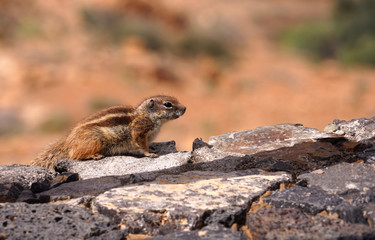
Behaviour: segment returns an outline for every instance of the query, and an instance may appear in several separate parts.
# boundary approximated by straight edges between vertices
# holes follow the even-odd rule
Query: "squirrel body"
[[[118,106],[107,108],[96,113],[79,122],[66,136],[55,143],[47,147],[31,164],[53,169],[57,161],[64,158],[68,158],[74,160],[100,159],[107,156],[122,155],[138,155],[152,157],[157,157],[157,155],[149,152],[149,145],[156,137],[159,132],[162,125],[166,122],[177,118],[181,116],[185,113],[186,107],[180,103],[176,98],[168,96],[161,95],[147,98],[135,108],[127,106]]]

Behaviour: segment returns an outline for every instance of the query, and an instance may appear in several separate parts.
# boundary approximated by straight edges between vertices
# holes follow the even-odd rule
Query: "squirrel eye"
[[[164,105],[165,107],[170,108],[172,107],[172,103],[168,102],[165,102]]]

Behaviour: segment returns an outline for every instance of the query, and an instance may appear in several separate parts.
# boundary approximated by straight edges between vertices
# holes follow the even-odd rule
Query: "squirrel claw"
[[[99,154],[95,154],[90,158],[94,160],[99,160],[105,157],[103,156],[105,155]]]
[[[156,158],[159,156],[157,154],[153,153],[146,153],[145,156],[148,157],[152,158]]]

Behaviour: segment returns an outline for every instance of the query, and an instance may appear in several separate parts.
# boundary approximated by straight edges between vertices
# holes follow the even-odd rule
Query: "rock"
[[[363,208],[364,217],[367,218],[368,223],[369,221],[370,226],[374,226],[375,224],[375,203],[373,202],[372,202],[368,204]]]
[[[272,205],[279,208],[297,208],[309,214],[315,215],[323,210],[332,209],[336,206],[342,203],[344,200],[338,196],[333,194],[328,194],[324,191],[319,189],[313,188],[307,188],[299,186],[294,186],[294,187],[281,191],[276,191],[271,195],[263,199],[263,201]]]
[[[229,228],[234,224],[242,225],[245,224],[246,218],[246,212],[247,208],[240,207],[236,206],[227,206],[229,207],[219,208],[212,212],[207,216],[204,219],[203,225],[207,225],[216,224],[218,223],[224,226]]]
[[[4,165],[0,166],[0,202],[15,202],[20,194],[25,189],[29,189],[33,183],[43,182],[44,181],[53,179],[56,174],[51,171],[41,167],[26,165],[12,164],[14,165]]]
[[[339,219],[327,218],[319,216],[312,216],[304,213],[297,209],[291,208],[262,208],[255,213],[252,213],[247,216],[247,226],[249,230],[248,234],[251,239],[278,239],[282,240],[291,239],[318,239],[316,240],[327,239],[333,240],[336,239],[375,239],[375,229],[369,227],[363,224],[349,224]]]
[[[176,142],[174,141],[170,141],[166,142],[155,142],[150,144],[149,149],[150,152],[158,154],[159,156],[178,152],[176,148]]]
[[[14,183],[18,183],[24,188],[31,188],[32,183],[41,182],[47,180],[52,180],[56,174],[52,171],[48,169],[41,167],[29,165],[11,164],[13,165],[4,165],[0,166],[0,184]]]
[[[344,141],[344,139],[335,135],[328,135],[317,130],[293,125],[284,124],[270,127],[265,127],[247,131],[233,133],[210,138],[209,144],[213,147],[202,147],[194,150],[192,160],[195,165],[193,169],[200,170],[223,171],[246,170],[244,169],[258,168],[269,171],[286,171],[295,175],[343,161],[354,161],[353,156],[345,151],[341,150],[341,146],[336,146],[339,141]],[[242,153],[237,153],[231,152],[237,150]],[[282,134],[283,128],[286,133]],[[297,134],[301,134],[300,138]],[[310,138],[308,133],[311,133]]]
[[[199,230],[197,230],[186,232],[179,232],[166,235],[153,237],[151,238],[146,238],[149,240],[190,240],[192,239],[197,240],[214,240],[212,239],[219,240],[239,240],[243,239],[243,240],[247,239],[247,238],[241,235],[240,232],[236,231],[232,229],[225,228],[219,225],[210,225],[208,226],[203,228]]]
[[[367,206],[374,206],[368,203],[375,203],[375,184],[373,180],[375,176],[375,165],[369,164],[355,164],[341,163],[336,165],[325,168],[317,172],[308,173],[300,175],[297,179],[298,184],[308,186],[308,187],[319,188],[330,194],[337,194],[351,204],[347,204],[342,206],[338,206],[336,210],[339,214],[339,216],[347,221],[363,222],[365,218],[369,218],[368,221],[370,222],[374,221],[371,214],[367,214],[373,210]],[[363,210],[362,214],[357,213]]]
[[[212,147],[212,146],[202,140],[202,138],[197,138],[195,139],[194,140],[192,145],[192,149],[193,151],[200,148],[205,147],[210,147],[208,148]]]
[[[299,144],[292,147],[278,149],[272,151],[255,154],[251,160],[242,162],[237,168],[238,169],[259,168],[270,171],[287,171],[296,175],[298,175],[302,173],[320,168],[344,161],[353,161],[350,156],[346,156],[346,154],[342,152],[330,142],[308,142]]]
[[[78,181],[80,177],[79,176],[77,173],[74,173],[64,172],[59,174],[51,180],[50,181],[46,180],[42,182],[37,182],[32,184],[30,190],[34,193],[38,193],[49,190],[49,189],[54,188],[64,183],[72,182],[74,181]]]
[[[126,235],[126,231],[119,231],[116,224],[112,222],[109,218],[99,214],[95,214],[83,208],[65,205],[34,204],[32,205],[24,203],[7,203],[0,206],[0,230],[2,239],[88,239],[97,237],[110,236],[113,234],[117,236],[117,239],[123,239]]]
[[[368,119],[366,118],[354,119],[350,121],[346,121],[335,119],[332,124],[327,125],[324,130],[327,132],[334,133],[343,136],[351,141],[360,142],[370,140],[374,140],[375,134],[375,116],[374,118]]]
[[[363,216],[361,208],[353,206],[346,202],[342,198],[337,195],[333,194],[329,194],[322,190],[315,188],[307,188],[299,186],[294,186],[294,187],[281,191],[276,191],[271,195],[263,199],[263,202],[268,203],[278,208],[297,208],[302,211],[311,215],[315,215],[324,211],[331,213],[336,213],[339,217],[348,222],[357,223],[366,223],[366,220]]]
[[[93,204],[99,212],[109,216],[113,216],[125,226],[130,232],[136,234],[140,233],[152,235],[165,234],[175,231],[185,231],[203,227],[206,220],[215,215],[209,222],[218,221],[227,219],[231,215],[234,220],[240,211],[244,218],[245,213],[253,199],[259,196],[269,189],[280,183],[291,181],[291,175],[282,172],[274,173],[268,173],[260,170],[252,169],[253,170],[240,171],[228,173],[216,172],[206,172],[194,171],[185,173],[178,175],[166,175],[158,177],[154,182],[138,184],[112,189],[96,197]]]
[[[24,189],[18,197],[16,202],[25,202],[30,204],[41,203],[47,203],[50,201],[50,197],[44,195],[39,197],[30,190],[28,189]]]
[[[282,148],[295,146],[295,145],[307,142],[327,141],[332,142],[343,140],[343,137],[332,133],[328,133],[305,127],[300,124],[278,124],[280,125],[260,127],[253,130],[249,130],[237,132],[232,132],[210,138],[208,144],[222,151],[229,152],[240,153],[250,155],[261,152],[270,151]]]
[[[375,187],[375,182],[373,181],[375,178],[375,165],[367,164],[357,164],[341,163],[336,165],[324,168],[321,171],[317,172],[308,173],[298,176],[297,181],[301,184],[305,185],[309,187],[316,187],[321,189],[329,193],[337,194],[345,198],[345,196],[351,196],[350,193],[355,192],[359,194],[364,193],[369,189]]]
[[[157,158],[153,158],[145,157],[139,158],[128,156],[117,156],[109,157],[99,160],[79,161],[75,161],[64,159],[57,163],[57,171],[63,170],[64,171],[78,173],[83,180],[107,176],[117,176],[147,172],[159,172],[166,169],[178,168],[177,170],[169,173],[177,173],[188,170],[179,169],[179,167],[185,165],[190,159],[192,155],[188,152],[180,152],[176,153],[172,153],[160,156]]]
[[[327,125],[324,130],[327,132],[335,133],[345,137],[351,141],[356,143],[360,143],[356,148],[356,155],[367,162],[375,164],[375,117],[368,119],[366,118],[354,119],[350,121],[334,120],[332,124]]]
[[[194,170],[207,171],[217,171],[230,172],[236,170],[238,165],[250,158],[250,157],[244,154],[238,153],[225,152],[213,147],[202,146],[193,151],[192,156],[192,162],[194,165]]]
[[[66,183],[59,186],[51,189],[47,191],[42,192],[36,195],[38,199],[40,198],[44,198],[48,197],[51,201],[66,200],[74,198],[79,198],[87,196],[96,196],[112,188],[115,188],[121,186],[126,183],[130,182],[131,180],[129,176],[126,177],[107,177],[95,178],[84,180]]]
[[[365,186],[364,191],[360,192],[356,191],[350,191],[344,195],[343,196],[355,205],[357,206],[361,206],[361,205],[373,202],[375,203],[375,187],[367,188]]]
[[[5,202],[15,202],[20,194],[21,194],[24,188],[23,188],[21,184],[17,183],[8,183],[6,184],[0,184],[0,203]]]

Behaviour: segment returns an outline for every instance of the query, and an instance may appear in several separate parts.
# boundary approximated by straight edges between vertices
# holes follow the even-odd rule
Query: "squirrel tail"
[[[64,139],[62,139],[50,145],[44,150],[32,161],[32,165],[40,166],[54,170],[54,167],[58,160],[62,159],[67,157],[67,153],[64,149]]]

